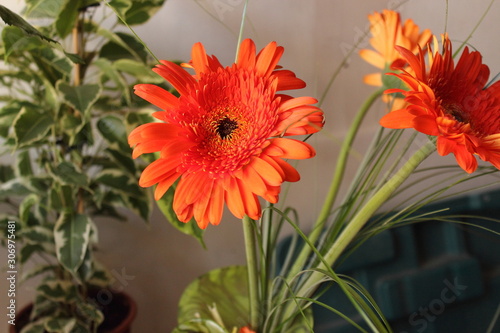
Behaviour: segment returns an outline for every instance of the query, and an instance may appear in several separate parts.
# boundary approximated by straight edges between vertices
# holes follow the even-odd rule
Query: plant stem
[[[245,216],[242,221],[243,226],[246,255],[248,278],[248,291],[249,297],[250,319],[250,325],[253,330],[257,329],[259,322],[259,304],[258,277],[258,264],[256,254],[256,238],[254,230],[254,221],[247,216]]]
[[[351,242],[365,224],[372,216],[413,172],[421,162],[427,158],[431,153],[435,151],[435,143],[430,141],[411,156],[407,162],[399,169],[397,173],[388,180],[359,211],[347,225],[329,250],[324,256],[324,260],[317,265],[316,270],[327,270],[330,268],[325,266],[325,263],[331,267]],[[307,279],[296,294],[297,296],[301,297],[310,295],[314,286],[324,277],[324,274],[315,270]]]
[[[321,211],[308,238],[313,245],[319,237],[329,216],[337,196],[345,171],[352,145],[361,124],[365,116],[375,101],[383,94],[384,87],[373,92],[363,104],[356,115],[343,143],[338,157],[336,166],[331,184]],[[292,266],[288,275],[288,279],[296,275],[299,271],[303,269],[304,263],[310,255],[311,250],[308,246],[304,246],[293,266]]]

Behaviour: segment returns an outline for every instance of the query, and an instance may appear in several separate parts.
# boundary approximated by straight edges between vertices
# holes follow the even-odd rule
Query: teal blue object
[[[342,261],[336,269],[337,273],[344,273],[355,278],[370,292],[386,317],[395,333],[441,333],[451,332],[470,333],[485,332],[490,324],[500,303],[500,238],[497,234],[465,224],[431,221],[387,230],[369,239]],[[474,215],[484,217],[500,218],[500,190],[467,196],[428,207],[428,212],[448,208],[447,214]],[[343,319],[319,306],[313,306],[315,333],[353,333],[358,331]],[[369,331],[362,319],[339,289],[332,285],[318,300],[341,311]],[[463,222],[479,225],[500,232],[500,224],[479,218],[467,217]],[[278,251],[278,263],[283,260],[290,240],[286,238]],[[500,332],[500,321],[494,328],[492,332]]]

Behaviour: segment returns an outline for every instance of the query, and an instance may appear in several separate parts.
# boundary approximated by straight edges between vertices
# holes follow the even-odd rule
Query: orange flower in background
[[[179,99],[160,87],[149,84],[135,85],[135,93],[163,110],[152,115],[160,121],[141,125],[130,133],[129,140],[135,158],[144,153],[160,152],[160,157],[144,169],[138,184],[145,187],[156,185],[155,200],[160,199],[175,181],[179,179],[174,198],[173,207],[180,221],[188,222],[193,216],[202,230],[210,223],[216,225],[221,221],[224,203],[236,217],[242,218],[246,215],[253,219],[261,218],[261,209],[258,196],[272,203],[277,203],[281,184],[286,181],[294,182],[300,179],[298,172],[282,159],[305,159],[315,156],[315,150],[308,144],[285,136],[315,133],[323,127],[323,112],[313,104],[317,102],[313,97],[292,98],[277,91],[304,88],[305,83],[288,70],[275,70],[284,50],[273,42],[269,44],[257,55],[254,42],[248,39],[242,42],[236,63],[229,67],[223,67],[215,56],[207,56],[202,43],[193,45],[191,62],[183,65],[195,70],[194,76],[173,62],[163,61],[153,70],[172,84],[180,94]]]
[[[242,327],[241,329],[240,327],[239,333],[256,333],[256,331],[249,329],[251,328],[246,327]]]
[[[409,86],[409,91],[394,89],[387,92],[399,92],[406,96],[405,101],[409,104],[406,108],[388,113],[380,121],[382,126],[390,128],[413,128],[428,135],[437,136],[437,152],[443,156],[453,152],[460,167],[470,174],[477,169],[477,161],[474,155],[478,155],[481,159],[492,163],[496,168],[500,169],[500,80],[485,89],[489,74],[489,68],[482,63],[481,55],[478,51],[470,52],[466,46],[456,66],[453,57],[451,43],[447,36],[443,36],[443,54],[437,52],[429,57],[428,71],[426,66],[423,54],[415,55],[411,51],[401,47],[396,47],[409,64],[414,74],[407,72],[400,74],[394,74]]]
[[[403,25],[399,13],[391,10],[383,10],[382,14],[377,12],[368,16],[370,23],[370,30],[372,37],[369,41],[374,50],[364,49],[360,51],[360,55],[364,60],[383,71],[384,73],[375,73],[367,75],[363,78],[365,83],[376,86],[382,86],[382,75],[386,72],[390,71],[393,66],[401,67],[405,64],[405,60],[395,48],[395,46],[401,46],[415,54],[429,42],[432,36],[430,30],[426,29],[420,32],[418,26],[411,19],[407,19]]]
[[[385,73],[392,71],[395,67],[405,67],[406,63],[404,59],[395,48],[395,46],[402,46],[409,50],[415,54],[421,50],[428,43],[432,36],[430,30],[426,29],[420,33],[419,28],[411,19],[407,19],[402,25],[401,21],[400,14],[394,11],[385,9],[382,13],[376,12],[368,16],[370,23],[370,28],[371,36],[370,43],[374,50],[364,49],[360,51],[360,56],[366,61],[382,71],[366,75],[363,80],[367,84],[380,87],[385,83],[386,87],[395,88],[394,84],[398,84],[402,81],[391,83]],[[391,110],[399,109],[405,106],[404,100],[398,97],[389,95],[383,95],[382,100],[389,105]]]

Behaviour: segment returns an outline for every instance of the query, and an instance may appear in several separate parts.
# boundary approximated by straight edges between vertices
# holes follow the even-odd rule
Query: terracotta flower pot
[[[134,300],[129,295],[119,292],[121,293],[114,293],[110,303],[102,308],[104,316],[104,321],[98,328],[98,333],[130,333],[133,320],[134,320],[137,313],[137,306]],[[16,320],[16,325],[9,325],[9,333],[19,333],[24,325],[29,322],[29,317],[33,306],[32,302],[24,307],[17,313]]]

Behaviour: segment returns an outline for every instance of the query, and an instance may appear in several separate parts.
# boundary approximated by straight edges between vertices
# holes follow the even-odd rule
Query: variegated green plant
[[[126,136],[128,128],[147,121],[150,113],[141,111],[141,102],[133,97],[131,87],[137,82],[162,83],[150,70],[154,63],[144,47],[133,34],[124,33],[118,16],[130,25],[145,23],[162,5],[164,0],[133,1],[129,0],[28,0],[21,16],[0,5],[0,15],[4,23],[1,27],[0,54],[1,67],[0,78],[0,151],[3,163],[0,167],[0,222],[5,233],[7,221],[16,221],[17,262],[22,265],[29,261],[43,263],[24,275],[24,279],[42,275],[31,315],[31,321],[21,332],[95,332],[104,318],[98,304],[89,297],[89,289],[109,286],[111,282],[105,268],[95,260],[93,253],[97,242],[96,216],[105,216],[126,219],[118,208],[125,207],[147,221],[152,207],[151,195],[136,184],[141,166],[132,160]]]

